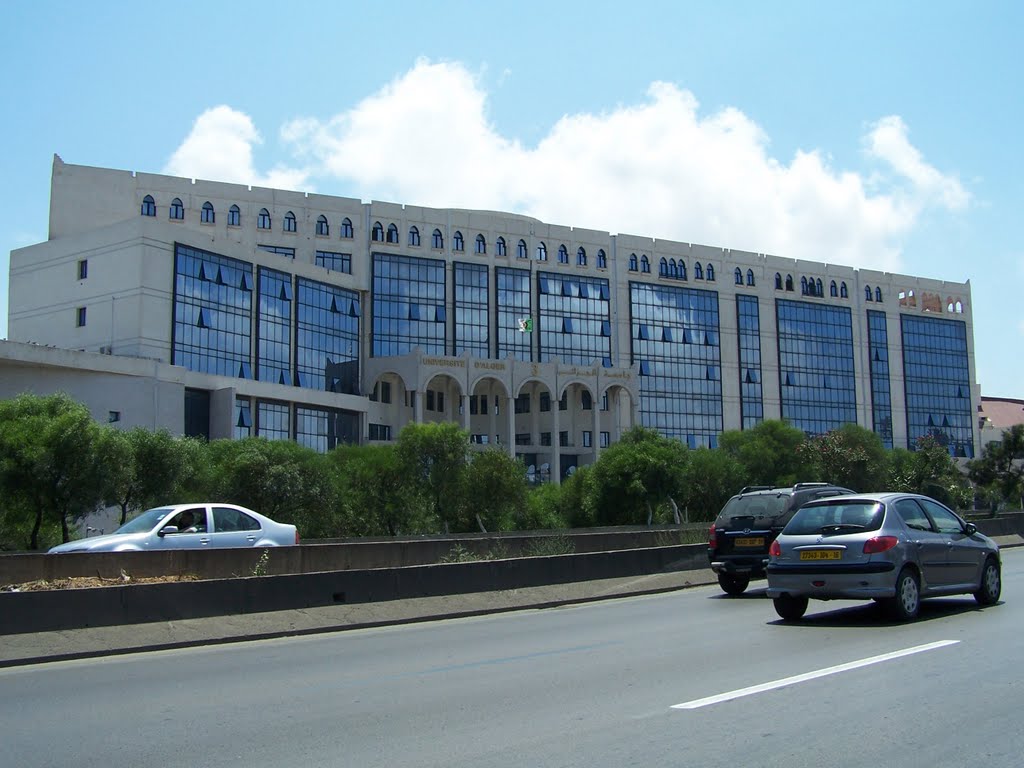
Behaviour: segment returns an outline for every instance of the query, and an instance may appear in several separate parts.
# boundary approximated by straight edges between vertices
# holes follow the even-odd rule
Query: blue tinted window
[[[445,315],[445,263],[440,260],[394,255],[374,254],[372,355],[377,356],[407,355],[416,346],[424,353],[441,355],[446,354]]]
[[[318,250],[315,255],[315,264],[330,270],[350,274],[352,270],[351,261],[351,254],[338,253]]]
[[[497,357],[500,359],[512,355],[516,360],[531,361],[531,343],[532,333],[522,329],[531,315],[530,292],[530,270],[499,267],[496,271],[497,296],[496,301],[497,313]]]
[[[758,299],[750,296],[736,296],[739,357],[739,365],[742,429],[751,429],[763,420],[763,400],[761,354]]]
[[[632,364],[640,370],[641,424],[693,446],[711,446],[723,428],[718,294],[712,291],[632,282],[630,286],[631,338]],[[640,326],[647,326],[647,339],[640,338]]]
[[[484,265],[475,265],[455,263],[454,270],[455,314],[455,354],[459,355],[466,351],[476,356],[485,358],[489,356],[488,311],[488,268]]]
[[[889,357],[886,316],[884,312],[868,310],[867,314],[869,343],[869,367],[871,379],[872,413],[873,431],[878,434],[886,448],[893,448],[892,414],[889,369]]]
[[[587,277],[568,277],[554,273],[538,273],[538,324],[539,359],[545,362],[557,357],[564,363],[588,364],[610,356],[610,339],[602,334],[603,323],[610,319],[610,303],[607,298],[608,282],[605,278]]]
[[[357,413],[338,409],[297,406],[295,410],[295,442],[324,454],[342,443],[358,443],[359,417]]]
[[[257,412],[256,435],[272,440],[276,439],[285,440],[291,439],[290,408],[287,403],[259,400],[257,404]]]
[[[291,385],[290,365],[292,314],[292,291],[291,274],[260,267],[259,272],[259,299],[257,357],[257,376],[260,381]]]
[[[297,278],[297,290],[296,385],[309,388],[339,393],[358,394],[359,323],[361,312],[358,293],[315,281]]]

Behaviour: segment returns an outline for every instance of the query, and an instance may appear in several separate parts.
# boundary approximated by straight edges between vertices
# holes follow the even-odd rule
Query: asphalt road
[[[1018,672],[1024,649],[1024,549],[1004,551],[1004,603],[981,611],[970,597],[925,602],[920,620],[903,626],[886,622],[872,603],[813,603],[804,624],[781,625],[761,589],[731,600],[712,587],[562,608],[314,636],[39,665],[0,670],[0,763],[12,766],[390,766],[731,766],[901,766],[1017,768],[1024,763],[1024,686]]]

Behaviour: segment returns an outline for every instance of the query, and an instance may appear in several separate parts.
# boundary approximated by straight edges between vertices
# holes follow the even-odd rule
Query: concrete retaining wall
[[[229,578],[209,581],[179,582],[46,591],[0,593],[0,635],[262,612],[511,589],[699,568],[707,566],[705,545],[674,546],[569,555],[392,568],[326,572],[267,577]]]

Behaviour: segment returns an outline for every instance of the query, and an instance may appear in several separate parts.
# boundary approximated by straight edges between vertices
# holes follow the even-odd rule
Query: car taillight
[[[771,556],[778,557],[782,555],[781,548],[776,538],[771,544],[769,550],[769,555]]]
[[[895,547],[898,543],[898,538],[893,536],[880,536],[870,538],[864,543],[863,550],[863,554],[871,554],[885,552]]]
[[[716,529],[714,524],[712,524],[709,529],[708,547],[713,549],[717,548],[717,542]]]

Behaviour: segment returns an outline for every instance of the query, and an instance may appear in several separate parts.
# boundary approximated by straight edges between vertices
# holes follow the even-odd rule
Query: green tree
[[[980,458],[968,462],[968,472],[972,481],[998,502],[1007,502],[1024,507],[1024,424],[1018,424],[1003,432],[1001,441],[990,444],[984,448]]]
[[[100,429],[85,407],[63,393],[42,397],[23,393],[13,399],[0,402],[0,494],[9,500],[5,505],[8,514],[21,512],[31,518],[28,545],[30,549],[39,549],[41,531],[45,522],[51,521],[59,524],[62,542],[70,541],[70,525],[96,509],[103,500],[107,467],[100,454]]]
[[[473,530],[472,517],[468,515],[465,496],[469,446],[468,433],[452,421],[420,424],[410,423],[403,428],[396,443],[396,449],[411,489],[424,500],[430,513],[437,519],[443,532]]]
[[[428,521],[424,520],[407,485],[404,469],[393,445],[342,445],[331,451],[328,457],[338,476],[341,489],[343,528],[348,536],[363,536],[398,535],[404,533],[423,533],[431,530]]]
[[[594,522],[598,525],[651,524],[660,515],[667,518],[668,498],[678,495],[683,485],[684,469],[688,461],[687,450],[679,441],[666,438],[653,429],[635,427],[623,435],[619,442],[602,452],[598,461],[591,468],[590,481],[587,485],[587,505],[593,512]]]
[[[565,487],[550,483],[543,483],[528,490],[526,516],[522,526],[522,530],[559,530],[571,527],[570,519],[563,514],[563,507],[562,500]],[[577,482],[580,475],[579,471],[572,476],[572,483]]]
[[[524,466],[521,460],[512,457],[504,450],[491,448],[482,452],[473,454],[467,470],[467,486],[471,491],[470,509],[481,531],[493,530],[514,530],[520,528],[525,517],[527,485]]]
[[[880,438],[873,432],[855,424],[846,424],[839,428],[814,437],[802,443],[798,449],[808,469],[805,480],[833,483],[861,493],[881,489],[886,486],[887,454]]]
[[[722,450],[703,448],[689,451],[688,460],[684,468],[682,489],[679,496],[674,499],[678,506],[682,508],[685,521],[700,521],[713,520],[729,498],[738,492],[743,485],[745,474],[745,468],[736,458]]]
[[[895,449],[889,455],[888,478],[888,488],[894,491],[921,493],[932,497],[956,509],[964,509],[971,506],[973,493],[970,483],[946,448],[932,436],[918,438],[915,450]]]
[[[130,512],[176,501],[182,484],[189,480],[188,449],[181,440],[177,440],[166,430],[152,431],[139,427],[125,431],[109,428],[105,429],[101,442],[109,463],[109,483],[106,496],[106,503],[120,508],[120,524],[124,525]]]
[[[802,431],[781,420],[766,420],[747,430],[729,430],[722,433],[719,439],[719,448],[740,462],[745,472],[745,482],[741,485],[767,485],[790,486],[796,482],[808,480],[805,476],[806,468],[798,449],[807,439]]]

